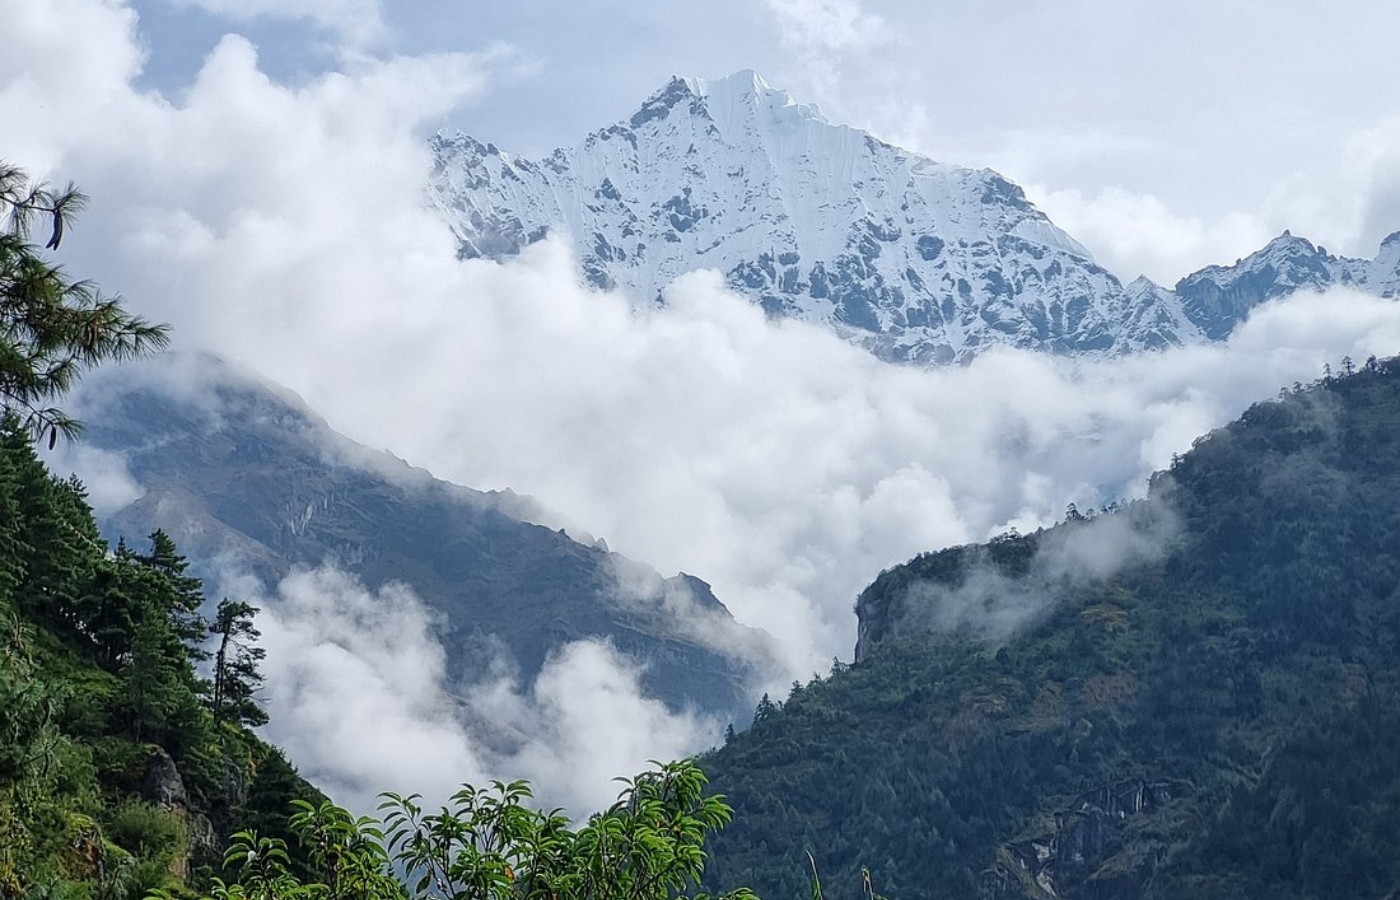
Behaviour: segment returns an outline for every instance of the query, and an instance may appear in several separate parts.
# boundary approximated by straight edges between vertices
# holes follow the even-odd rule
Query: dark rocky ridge
[[[1250,311],[1266,301],[1287,296],[1299,290],[1324,290],[1331,287],[1346,287],[1390,298],[1400,297],[1400,231],[1384,239],[1374,261],[1334,256],[1324,248],[1286,231],[1263,248],[1229,266],[1210,266],[1184,278],[1174,287],[1185,314],[1211,340],[1224,339],[1246,318]]]
[[[332,564],[358,576],[371,590],[389,582],[407,583],[437,616],[452,678],[469,680],[485,673],[503,647],[529,683],[553,648],[570,640],[602,637],[645,667],[643,686],[671,706],[737,718],[753,708],[746,684],[764,655],[766,635],[736,624],[703,580],[686,575],[665,579],[647,567],[529,520],[543,518],[536,503],[508,492],[484,493],[453,485],[339,436],[295,398],[208,357],[179,364],[198,371],[199,390],[165,388],[157,367],[119,370],[84,388],[85,444],[120,455],[145,494],[107,519],[103,531],[139,545],[156,526],[167,530],[206,578],[230,564],[273,585],[292,568]]]

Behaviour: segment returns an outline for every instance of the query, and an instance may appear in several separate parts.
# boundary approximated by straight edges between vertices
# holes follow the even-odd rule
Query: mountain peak
[[[1285,229],[1281,234],[1270,241],[1262,249],[1251,256],[1256,257],[1267,256],[1280,251],[1291,253],[1305,253],[1309,254],[1324,253],[1322,249],[1305,238],[1293,235],[1290,230]]]
[[[672,79],[682,83],[695,101],[692,111],[698,113],[702,110],[727,139],[741,141],[746,133],[762,134],[765,140],[771,138],[774,131],[791,131],[809,123],[830,125],[816,105],[797,102],[785,91],[772,86],[754,70],[745,69],[720,79],[704,79],[693,77]]]
[[[684,102],[694,102],[702,96],[695,90],[690,80],[679,77],[672,77],[662,88],[650,96],[630,119],[629,124],[634,128],[638,128],[651,121],[666,118],[672,110]]]
[[[692,76],[673,79],[683,81],[696,97],[707,97],[725,94],[746,92],[758,95],[771,92],[786,95],[786,93],[775,89],[758,73],[751,69],[742,69],[732,74],[718,79],[704,79]]]
[[[792,107],[800,113],[824,121],[815,105],[795,103],[785,91],[775,89],[754,70],[745,69],[720,79],[704,79],[692,76],[674,76],[660,89],[651,95],[628,122],[634,129],[668,117],[671,111],[685,104],[694,115],[705,111],[716,124],[748,119],[760,109],[775,110]]]
[[[1057,352],[1101,352],[1153,343],[1114,337],[1126,308],[1121,284],[1028,200],[1020,188],[990,170],[944,164],[888,144],[860,129],[828,122],[815,105],[800,103],[749,68],[720,79],[674,76],[630,117],[538,162],[500,154],[503,165],[463,141],[434,144],[438,162],[430,192],[461,241],[463,256],[505,257],[550,233],[572,236],[585,280],[601,289],[623,289],[638,303],[664,302],[664,291],[677,276],[697,268],[719,269],[730,287],[748,296],[770,316],[822,323],[885,359],[924,363],[953,362],[998,343]]]
[[[1145,275],[1140,275],[1124,286],[1125,293],[1131,297],[1137,297],[1166,291],[1166,289]]]

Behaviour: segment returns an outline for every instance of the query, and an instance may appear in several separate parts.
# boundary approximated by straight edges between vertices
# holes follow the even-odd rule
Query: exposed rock
[[[174,761],[164,749],[158,746],[153,746],[148,757],[145,774],[138,788],[138,792],[142,798],[169,811],[184,810],[188,808],[188,795],[181,775]]]
[[[1190,792],[1190,786],[1181,782],[1128,779],[1088,791],[1054,814],[1054,828],[1049,832],[1005,845],[997,866],[983,876],[983,895],[989,898],[1062,897],[1126,900],[1136,897],[1143,883],[1160,859],[1160,846],[1130,846],[1123,831],[1128,820],[1151,814]],[[1118,865],[1104,866],[1112,857]]]
[[[96,822],[85,816],[69,814],[63,836],[66,847],[66,867],[70,876],[76,879],[100,882],[106,879],[111,862],[108,857],[107,848],[103,841],[101,831]]]

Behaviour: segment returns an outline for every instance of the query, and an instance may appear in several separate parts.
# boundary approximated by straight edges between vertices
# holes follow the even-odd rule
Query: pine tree
[[[28,558],[29,552],[23,537],[23,517],[19,499],[20,490],[19,473],[12,457],[8,431],[0,434],[0,616],[12,607],[14,592],[23,580],[26,569],[24,561]]]
[[[67,640],[81,642],[82,636],[76,611],[79,598],[88,592],[96,561],[101,558],[101,544],[81,490],[72,482],[54,478],[39,459],[29,438],[12,415],[0,427],[0,451],[7,460],[9,492],[17,513],[3,528],[19,557],[10,567],[17,578],[12,599],[19,610],[53,627]]]
[[[71,280],[59,267],[43,259],[43,251],[57,250],[74,215],[86,205],[87,197],[71,184],[57,193],[42,183],[33,183],[22,169],[0,162],[0,411],[15,415],[24,430],[37,437],[47,436],[51,445],[60,433],[73,435],[80,423],[50,404],[66,393],[85,370],[104,361],[128,359],[162,348],[168,342],[167,329],[125,312],[118,298],[104,296],[89,282]],[[50,236],[43,250],[28,242],[29,231],[37,218],[50,223]]]
[[[85,631],[92,643],[97,664],[108,671],[116,672],[129,661],[137,624],[143,612],[143,598],[150,589],[151,574],[140,567],[133,552],[122,538],[109,558],[104,558],[96,573],[89,593],[81,599],[80,609]]]
[[[128,731],[134,739],[163,743],[163,736],[178,712],[187,691],[183,677],[184,661],[166,624],[157,615],[144,615],[137,622],[133,636],[130,655],[121,673],[125,703],[125,723]]]
[[[149,535],[151,546],[150,553],[134,556],[135,560],[160,577],[164,581],[163,604],[175,634],[185,643],[193,660],[208,659],[208,654],[201,648],[209,630],[206,621],[199,613],[203,601],[202,584],[200,580],[187,574],[189,563],[178,551],[174,542],[163,530],[158,529]]]
[[[252,644],[261,635],[252,620],[258,609],[243,601],[233,601],[226,598],[220,602],[214,620],[210,625],[210,633],[219,636],[219,645],[214,655],[214,677],[212,712],[216,723],[228,722],[254,727],[268,722],[267,714],[257,705],[256,693],[263,681],[258,665],[265,657],[265,650]]]

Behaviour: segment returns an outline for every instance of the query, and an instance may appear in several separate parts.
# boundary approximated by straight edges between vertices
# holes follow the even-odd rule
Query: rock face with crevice
[[[1058,897],[1066,893],[1104,898],[1135,898],[1161,858],[1166,845],[1155,846],[1149,842],[1126,840],[1131,829],[1141,830],[1149,819],[1192,791],[1188,783],[1168,781],[1148,781],[1136,778],[1103,785],[1080,795],[1053,816],[1053,825],[1045,831],[1004,845],[998,855],[998,863],[983,876],[984,896],[990,899],[1032,896]]]

